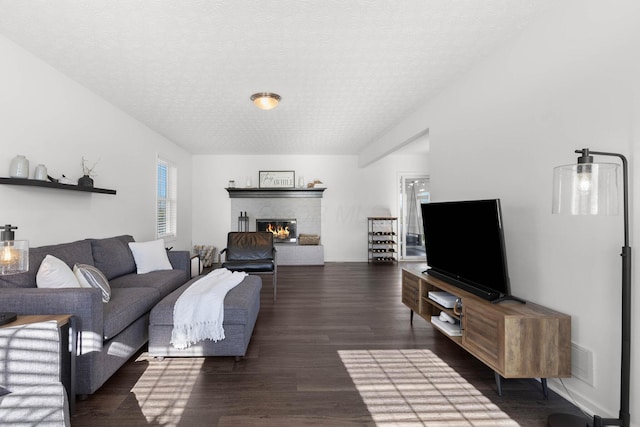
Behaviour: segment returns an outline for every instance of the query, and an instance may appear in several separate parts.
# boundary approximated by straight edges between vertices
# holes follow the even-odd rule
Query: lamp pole
[[[628,164],[625,156],[618,153],[591,151],[587,149],[581,149],[574,152],[582,155],[578,160],[578,164],[592,163],[591,155],[612,156],[621,159],[623,171],[623,204],[624,226],[624,245],[621,252],[622,262],[622,292],[621,296],[622,310],[621,368],[620,391],[620,406],[618,418],[603,418],[597,415],[593,416],[593,427],[615,426],[630,427],[630,410],[629,406],[630,382],[631,337],[631,249],[629,242]],[[583,426],[587,425],[584,418],[563,414],[552,414],[548,420],[548,426],[553,427]]]
[[[630,384],[631,333],[631,248],[629,244],[629,217],[628,194],[628,169],[627,160],[624,155],[617,153],[598,152],[592,151],[590,154],[617,157],[621,159],[623,170],[623,193],[624,227],[624,245],[621,252],[622,262],[622,331],[620,405],[619,415],[618,419],[607,419],[594,415],[594,427],[600,427],[610,425],[628,427],[630,426],[630,410],[629,406]]]

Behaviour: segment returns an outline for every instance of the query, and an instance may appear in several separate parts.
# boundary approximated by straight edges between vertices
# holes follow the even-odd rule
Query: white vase
[[[46,166],[42,164],[38,164],[34,172],[34,179],[43,181],[47,181],[48,179]]]
[[[18,155],[11,161],[10,170],[10,178],[23,178],[27,179],[29,175],[29,162],[24,155]]]

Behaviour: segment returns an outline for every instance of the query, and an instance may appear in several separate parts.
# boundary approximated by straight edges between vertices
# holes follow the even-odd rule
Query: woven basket
[[[298,237],[298,241],[299,245],[319,245],[320,241],[320,237],[319,235],[311,234],[300,234]]]

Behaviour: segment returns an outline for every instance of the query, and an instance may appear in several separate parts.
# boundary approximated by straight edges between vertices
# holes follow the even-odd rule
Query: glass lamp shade
[[[578,163],[554,168],[553,190],[552,213],[557,214],[580,215],[617,215],[620,193],[619,178],[619,165],[610,163]]]
[[[29,262],[28,259],[28,241],[24,240],[5,240],[0,242],[0,275],[6,275],[22,273],[28,271]]]
[[[270,110],[276,107],[279,103],[281,99],[279,95],[272,93],[257,93],[253,95],[252,94],[251,99],[255,106],[263,110]]]

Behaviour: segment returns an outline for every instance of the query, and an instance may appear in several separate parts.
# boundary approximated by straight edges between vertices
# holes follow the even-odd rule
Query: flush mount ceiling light
[[[274,108],[280,103],[281,97],[274,93],[263,92],[254,94],[250,97],[251,101],[259,108],[263,110],[270,110]]]

